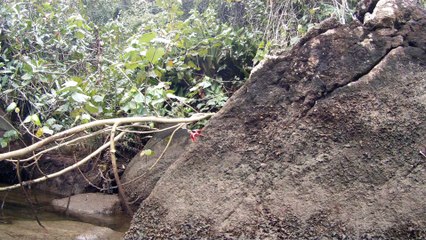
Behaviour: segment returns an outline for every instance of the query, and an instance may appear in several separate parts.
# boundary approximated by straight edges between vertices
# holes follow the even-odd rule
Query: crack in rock
[[[333,88],[328,91],[323,95],[315,99],[308,109],[303,112],[301,118],[302,118],[306,117],[309,113],[315,106],[317,101],[319,101],[327,98],[332,95],[337,91],[342,88],[347,87],[351,84],[357,82],[365,76],[366,76],[376,67],[389,55],[392,51],[401,46],[396,46],[398,47],[392,47],[388,50],[387,50],[385,54],[375,62],[366,70],[365,71],[358,74],[352,79],[346,83],[339,85],[334,86]]]

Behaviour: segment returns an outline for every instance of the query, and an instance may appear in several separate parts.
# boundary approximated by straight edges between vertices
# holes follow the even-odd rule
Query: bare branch
[[[172,133],[170,136],[168,141],[167,144],[164,149],[160,155],[149,169],[150,170],[152,170],[159,161],[163,156],[167,150],[170,145],[171,142],[174,136],[174,135],[177,131],[178,130],[183,127],[184,124],[180,124]]]
[[[159,117],[138,117],[118,118],[99,120],[81,125],[53,135],[29,146],[22,149],[0,154],[0,161],[7,159],[11,159],[23,156],[32,152],[56,140],[67,136],[71,134],[77,133],[91,128],[96,127],[108,125],[112,125],[117,123],[121,124],[132,123],[148,122],[171,123],[185,123],[194,122],[210,117],[214,115],[214,113],[207,113],[205,114],[196,114],[188,118],[174,118],[174,119]]]
[[[0,187],[0,191],[4,191],[18,188],[22,186],[26,186],[45,181],[59,176],[77,168],[82,165],[89,161],[92,158],[97,155],[110,146],[110,143],[106,143],[100,147],[95,151],[90,154],[83,159],[76,163],[72,165],[57,172],[32,180],[24,181],[20,184],[16,184],[9,186],[4,187]],[[119,133],[113,140],[117,141],[125,135],[125,133]]]
[[[6,161],[13,162],[21,162],[21,163],[30,161],[39,156],[50,151],[69,145],[75,142],[78,142],[84,139],[92,137],[106,132],[110,130],[110,128],[106,128],[101,130],[100,130],[93,133],[82,136],[56,145],[50,148],[48,148],[39,152],[36,154],[32,155],[32,156],[25,159],[19,160],[6,159]]]
[[[119,177],[117,167],[117,161],[115,153],[116,151],[115,144],[115,140],[114,140],[116,128],[119,126],[119,122],[118,122],[113,125],[113,126],[111,130],[110,143],[110,152],[112,167],[114,176],[118,189],[119,196],[121,200],[121,201],[125,208],[127,213],[132,217],[133,213],[132,209],[131,209],[124,190]]]

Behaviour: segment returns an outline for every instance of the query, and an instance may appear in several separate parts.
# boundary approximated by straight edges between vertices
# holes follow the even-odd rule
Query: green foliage
[[[273,49],[281,49],[292,46],[310,29],[318,23],[326,18],[333,16],[337,18],[343,23],[347,23],[351,21],[354,7],[359,0],[324,0],[320,1],[304,0],[271,1],[267,0],[248,0],[244,1],[236,0],[183,0],[187,6],[197,9],[201,12],[205,11],[209,7],[216,10],[217,16],[220,20],[234,27],[240,27],[244,26],[249,32],[262,34],[265,47],[262,51],[267,52]]]
[[[197,0],[111,0],[81,0],[77,1],[55,0],[50,1],[30,0],[24,2],[15,0],[4,0],[0,9],[0,107],[14,114],[15,127],[27,130],[36,137],[42,137],[77,124],[100,118],[140,115],[150,115],[175,117],[188,116],[196,112],[216,111],[222,107],[228,98],[248,77],[253,65],[261,61],[266,54],[278,46],[291,46],[316,23],[332,14],[343,16],[349,13],[354,1],[335,0],[323,1],[297,0],[281,1],[249,0],[245,1]]]
[[[202,13],[193,10],[185,20],[179,17],[184,13],[180,10],[178,2],[158,1],[157,7],[162,8],[156,15],[139,24],[139,33],[128,40],[128,44],[121,58],[123,71],[127,73],[129,78],[135,79],[139,88],[135,87],[131,93],[125,94],[120,102],[124,104],[123,111],[132,114],[154,113],[160,115],[166,115],[170,113],[180,116],[192,111],[207,111],[216,110],[222,106],[230,93],[248,76],[256,50],[256,35],[246,33],[243,29],[236,30],[224,23],[220,23],[212,10],[208,9]],[[155,87],[145,87],[144,83],[155,85]]]
[[[0,139],[0,146],[3,148],[8,146],[10,142],[19,138],[19,133],[15,130],[8,130],[10,131],[6,131]]]
[[[58,88],[69,75],[76,75],[80,72],[87,72],[86,68],[90,67],[87,63],[87,59],[91,58],[92,52],[89,47],[92,37],[89,33],[92,29],[81,16],[72,10],[70,6],[59,3],[52,3],[35,4],[38,2],[11,2],[0,9],[1,21],[1,53],[0,57],[2,78],[1,85],[2,92],[1,97],[4,102],[8,103],[12,100],[21,110],[31,108],[31,112],[16,112],[23,115],[24,123],[33,124],[38,127],[42,127],[38,115],[45,120],[54,115],[54,110],[68,99],[61,99],[57,92]]]
[[[213,9],[207,8],[202,12],[191,10],[185,14],[179,1],[159,0],[143,6],[143,16],[134,21],[134,8],[122,13],[125,17],[115,18],[111,14],[121,1],[112,1],[105,14],[100,16],[96,6],[103,6],[106,2],[83,1],[76,3],[60,0],[46,2],[35,0],[23,2],[9,0],[5,6],[0,9],[0,55],[1,91],[0,98],[5,109],[10,110],[17,109],[15,114],[19,121],[15,124],[28,130],[37,137],[42,137],[79,123],[84,123],[96,118],[137,115],[178,116],[187,116],[193,113],[218,110],[248,76],[255,56],[260,36],[244,28],[235,28],[220,20]]]
[[[312,28],[321,21],[331,16],[335,16],[343,23],[349,22],[355,6],[357,2],[356,0],[324,0],[320,1],[304,0],[273,1],[255,0],[251,0],[246,3],[247,9],[245,19],[247,19],[249,25],[253,26],[253,31],[260,31],[264,33],[263,37],[264,41],[270,44],[268,49],[282,49],[292,46]],[[263,13],[267,13],[266,17]]]
[[[79,9],[82,15],[86,16],[89,20],[97,25],[101,25],[106,24],[110,21],[119,18],[120,11],[124,10],[127,6],[126,7],[125,1],[119,0],[108,0],[108,2],[101,1],[95,0],[79,0]]]

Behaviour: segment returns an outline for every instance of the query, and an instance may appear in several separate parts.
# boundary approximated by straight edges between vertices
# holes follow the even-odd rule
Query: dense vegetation
[[[277,46],[284,48],[292,45],[316,23],[334,13],[343,23],[348,20],[356,1],[320,1],[300,0],[278,1],[252,0],[247,1],[231,0],[224,1],[216,0],[82,0],[78,1],[56,0],[47,1],[37,0],[16,1],[4,0],[0,6],[0,108],[7,112],[9,118],[0,119],[3,130],[8,130],[0,140],[1,146],[5,147],[11,139],[19,137],[19,132],[28,132],[35,138],[41,138],[74,125],[102,118],[149,115],[174,117],[189,116],[194,113],[216,111],[221,108],[229,97],[248,77],[252,67],[260,61],[267,52]]]

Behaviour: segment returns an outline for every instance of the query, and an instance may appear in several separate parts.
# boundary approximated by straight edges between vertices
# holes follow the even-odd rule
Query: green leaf
[[[30,80],[32,78],[32,74],[29,74],[28,73],[24,74],[21,78],[23,80]]]
[[[3,135],[4,138],[13,139],[19,138],[18,137],[19,135],[17,131],[15,130],[8,130],[10,131],[6,131]]]
[[[103,102],[104,98],[103,96],[98,95],[94,95],[92,98],[94,102],[98,103]]]
[[[146,54],[146,58],[149,59],[147,60],[153,64],[156,64],[160,58],[164,55],[165,51],[165,49],[163,48],[149,48]]]
[[[49,119],[45,121],[45,125],[46,124],[50,126],[52,126],[54,123],[55,125],[56,119],[52,118],[49,118]]]
[[[208,52],[208,49],[206,48],[202,48],[204,49],[200,49],[198,52],[199,56],[203,57],[207,56]]]
[[[212,85],[211,82],[205,80],[205,81],[200,82],[199,85],[201,87],[204,89],[205,89],[211,86]]]
[[[78,29],[75,33],[75,37],[78,39],[83,39],[85,36],[85,34],[82,30]]]
[[[134,97],[133,100],[137,103],[144,103],[145,99],[143,95],[142,94],[138,92]]]
[[[84,112],[81,116],[81,120],[83,123],[87,123],[90,122],[91,116],[89,114],[85,113]]]
[[[42,127],[44,134],[48,134],[51,135],[55,132],[47,126],[44,126]]]
[[[7,74],[14,73],[12,71],[8,69],[3,69],[5,70],[0,70],[0,74]]]
[[[198,69],[198,67],[193,61],[189,61],[187,65],[192,68],[195,69],[199,70]]]
[[[24,119],[23,123],[28,123],[32,121],[32,118],[30,114],[29,116],[28,116]]]
[[[84,94],[83,94],[76,92],[72,94],[71,97],[73,100],[79,103],[83,103],[87,102],[90,98],[90,97]]]
[[[50,11],[48,10],[52,10],[52,7],[50,3],[43,3],[42,5],[44,9]]]
[[[18,105],[14,102],[13,102],[10,104],[9,105],[6,110],[8,112],[14,111],[17,106]]]
[[[59,124],[56,124],[52,125],[52,128],[56,131],[60,131],[63,127],[63,126]]]
[[[71,79],[73,81],[77,82],[78,83],[82,83],[83,79],[80,77],[76,76],[72,76]],[[77,84],[76,84],[72,86],[77,86]]]
[[[150,33],[146,33],[141,36],[138,40],[140,44],[144,43],[148,43],[158,35],[154,32],[148,32]]]
[[[160,78],[161,78],[163,74],[162,74],[161,70],[158,69],[154,69],[155,75],[159,77]]]
[[[40,128],[36,131],[35,136],[39,138],[42,136],[43,136],[44,132],[43,128]]]
[[[36,126],[40,126],[42,125],[40,120],[37,114],[33,114],[32,116],[31,114],[31,120]]]
[[[99,108],[91,103],[92,102],[87,102],[84,108],[91,114],[95,114],[99,112]]]
[[[156,153],[154,151],[150,149],[146,149],[146,150],[141,151],[140,156],[152,156]]]
[[[137,68],[138,66],[139,68],[139,63],[137,62],[128,62],[124,64],[125,68],[131,70],[133,70]]]
[[[68,81],[64,83],[63,86],[64,87],[74,87],[78,85],[78,82],[74,81]]]

